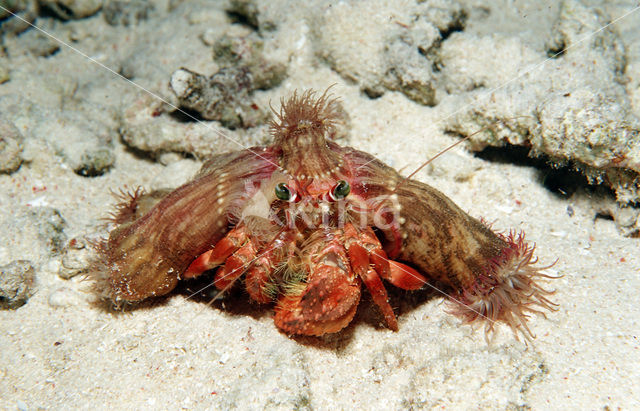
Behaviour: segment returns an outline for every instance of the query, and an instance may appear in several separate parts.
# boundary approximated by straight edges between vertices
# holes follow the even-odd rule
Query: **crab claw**
[[[247,239],[247,232],[245,226],[241,225],[232,230],[212,248],[199,256],[191,263],[181,277],[185,279],[196,277],[204,272],[214,268],[223,263],[245,243]]]
[[[273,296],[269,294],[266,290],[267,285],[275,264],[271,254],[256,258],[255,263],[248,269],[245,281],[245,287],[251,299],[259,303],[268,303],[273,300]]]
[[[252,241],[248,241],[230,256],[226,260],[223,266],[217,270],[214,281],[214,285],[220,290],[225,290],[229,288],[247,269],[256,256],[256,249]]]
[[[388,328],[394,331],[398,330],[397,320],[392,308],[389,303],[387,292],[378,274],[369,264],[369,256],[367,251],[360,243],[354,243],[349,246],[348,251],[349,258],[354,272],[362,279],[370,293],[374,302],[378,306],[384,317]]]
[[[416,270],[406,265],[393,260],[388,260],[389,264],[389,277],[383,277],[397,287],[407,290],[415,290],[419,289],[427,283],[427,280]]]
[[[354,316],[360,299],[360,283],[357,277],[350,275],[342,268],[336,265],[320,264],[315,267],[310,275],[310,280],[302,292],[298,294],[291,294],[281,297],[276,307],[274,320],[277,327],[290,334],[298,334],[319,336],[328,333],[338,332],[349,324]]]

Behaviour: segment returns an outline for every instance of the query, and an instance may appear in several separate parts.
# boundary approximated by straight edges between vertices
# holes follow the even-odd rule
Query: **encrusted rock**
[[[57,254],[62,250],[67,238],[64,230],[66,223],[58,210],[50,207],[35,207],[27,211],[27,215],[37,227],[37,233],[40,240],[51,252]]]
[[[79,19],[91,16],[100,10],[103,4],[103,0],[39,0],[41,6],[48,8],[60,18],[66,20],[75,19]]]
[[[7,309],[15,309],[25,304],[35,291],[35,271],[30,261],[26,260],[17,260],[0,267],[0,308]]]
[[[116,134],[116,128],[117,124],[114,117],[109,110],[102,110],[93,104],[81,104],[67,103],[64,110],[48,108],[32,102],[21,96],[11,94],[0,97],[0,112],[12,118],[13,123],[31,137],[47,142],[72,170],[83,176],[98,176],[108,171],[116,159],[112,148],[112,139]]]
[[[147,0],[107,0],[102,11],[106,22],[113,26],[125,26],[134,25],[143,20],[147,19],[149,14],[155,9],[154,5]]]
[[[16,35],[21,33],[31,27],[30,24],[34,22],[38,13],[38,7],[37,0],[15,0],[11,1],[4,1],[0,3],[5,8],[0,10],[0,39],[6,35]],[[14,13],[18,18],[13,17]]]
[[[68,279],[80,274],[86,273],[89,269],[92,262],[95,257],[95,253],[84,238],[72,238],[67,244],[62,251],[62,256],[61,263],[58,274],[61,278]]]
[[[0,114],[0,173],[11,173],[15,171],[19,168],[23,161],[22,154],[22,147],[23,137],[15,126],[6,118]]]
[[[272,62],[265,58],[263,52],[264,43],[254,34],[236,36],[224,35],[215,42],[213,46],[214,54],[214,59],[219,66],[225,68],[240,67],[244,68],[251,76],[251,85],[252,89],[261,89],[266,90],[277,86],[282,82],[286,74],[286,67],[282,64],[276,62]]]
[[[199,113],[204,119],[218,121],[227,128],[248,128],[264,123],[269,117],[269,112],[253,102],[250,95],[253,90],[271,88],[281,83],[286,73],[285,65],[270,62],[263,57],[262,52],[263,43],[253,36],[236,37],[224,36],[214,44],[214,57],[221,68],[214,75],[206,76],[184,68],[179,69],[172,74],[170,84],[182,107]]]
[[[604,199],[596,205],[597,214],[612,217],[617,228],[624,235],[630,237],[640,237],[640,208],[627,205],[623,205]]]
[[[443,78],[448,80],[447,89],[451,92],[462,92],[462,98],[450,99],[444,103],[452,105],[448,111],[455,114],[447,120],[446,129],[466,136],[486,127],[484,131],[474,136],[468,147],[474,150],[481,150],[488,145],[499,146],[506,143],[530,147],[530,156],[546,156],[552,163],[560,165],[569,164],[582,171],[592,183],[604,183],[615,190],[619,203],[640,202],[640,120],[635,116],[625,86],[620,83],[624,65],[624,47],[616,32],[605,26],[609,19],[599,11],[585,6],[576,0],[563,1],[553,37],[548,43],[551,50],[567,48],[563,53],[555,53],[555,58],[546,62],[546,55],[523,42],[496,35],[481,37],[466,33],[452,36],[439,54]],[[490,79],[486,73],[499,73]]]
[[[62,141],[52,141],[53,145],[71,168],[78,174],[84,176],[98,176],[108,171],[116,159],[111,146],[111,139],[114,134],[114,130],[97,121],[87,121],[82,112],[66,111],[60,113],[56,122],[50,126],[60,135],[64,132],[66,139]]]
[[[420,104],[433,105],[437,104],[436,85],[432,68],[434,51],[438,48],[442,39],[449,31],[462,26],[465,18],[465,14],[458,2],[429,1],[413,4],[407,3],[405,7],[399,7],[391,2],[378,0],[367,3],[363,2],[339,3],[327,11],[321,24],[316,27],[316,48],[318,54],[343,76],[358,83],[364,92],[373,97],[381,96],[386,90],[398,90]]]
[[[43,188],[42,194],[38,195],[32,202],[26,205],[13,204],[9,207],[5,207],[0,214],[0,232],[5,233],[5,241],[1,250],[3,262],[17,260],[29,260],[34,267],[40,267],[52,261],[58,259],[57,255],[66,244],[67,238],[65,231],[66,223],[58,210],[51,207],[35,205],[45,202],[47,195],[46,188]]]
[[[54,39],[36,30],[31,30],[26,32],[20,36],[20,47],[34,56],[39,57],[48,57],[60,50],[60,43]]]
[[[258,145],[267,134],[266,126],[256,127],[245,130],[243,129],[230,130],[213,121],[179,121],[175,119],[182,114],[168,115],[163,105],[156,100],[146,95],[137,100],[124,111],[120,128],[124,142],[131,147],[148,153],[155,157],[161,157],[166,153],[189,153],[199,158],[206,158],[218,153],[229,151],[229,147],[242,147]]]
[[[208,77],[184,68],[180,69],[173,73],[170,84],[172,89],[178,98],[182,107],[198,112],[205,119],[218,121],[227,128],[251,127],[266,120],[267,112],[262,110],[249,99],[248,92],[252,86],[252,79],[247,69],[243,68],[223,68],[212,76]]]
[[[421,104],[432,106],[436,104],[436,90],[430,65],[423,55],[420,54],[414,44],[410,44],[399,38],[385,47],[385,59],[389,64],[385,79],[382,83],[386,88],[399,91],[403,93],[409,98]]]
[[[41,31],[33,29],[34,30],[26,30],[17,36],[13,35],[6,35],[3,40],[4,49],[10,58],[15,58],[24,55],[30,55],[38,57],[47,57],[56,53],[60,48],[60,42],[47,35]],[[51,32],[55,30],[55,24],[53,19],[45,19],[38,23],[38,27],[47,32]],[[19,20],[18,17],[12,20]]]

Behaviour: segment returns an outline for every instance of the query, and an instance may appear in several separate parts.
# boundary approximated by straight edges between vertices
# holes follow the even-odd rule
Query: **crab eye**
[[[297,194],[290,189],[285,183],[280,183],[276,185],[275,189],[275,193],[277,198],[284,201],[291,202],[295,201],[297,197]]]
[[[350,187],[349,183],[343,180],[339,180],[333,188],[331,193],[331,197],[335,200],[340,200],[345,198],[350,192]]]

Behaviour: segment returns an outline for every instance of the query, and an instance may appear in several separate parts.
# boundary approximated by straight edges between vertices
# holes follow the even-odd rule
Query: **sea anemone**
[[[530,312],[547,316],[541,309],[555,311],[558,305],[546,298],[555,293],[542,287],[538,282],[541,279],[555,279],[560,277],[545,275],[542,271],[553,266],[558,261],[546,266],[535,266],[537,259],[533,257],[535,246],[525,243],[524,234],[512,231],[507,235],[499,234],[507,244],[499,256],[491,260],[484,273],[478,276],[472,286],[450,296],[449,306],[447,311],[459,317],[467,324],[484,323],[486,338],[495,331],[494,326],[497,322],[503,322],[510,326],[516,337],[521,334],[529,341],[535,337],[527,324]]]

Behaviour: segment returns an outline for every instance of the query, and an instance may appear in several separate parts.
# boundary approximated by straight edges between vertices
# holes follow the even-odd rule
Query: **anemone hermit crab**
[[[334,98],[308,91],[285,100],[270,125],[274,144],[218,155],[207,162],[192,181],[165,195],[137,191],[125,196],[110,219],[117,225],[99,247],[104,259],[108,294],[115,303],[134,302],[169,293],[181,279],[193,278],[215,268],[214,285],[223,291],[242,281],[251,300],[266,304],[275,302],[275,325],[287,334],[320,335],[337,332],[351,323],[365,287],[390,330],[398,330],[397,319],[388,300],[385,282],[408,291],[435,284],[445,290],[451,300],[451,312],[469,323],[485,322],[487,332],[492,331],[495,322],[504,322],[528,338],[533,335],[526,324],[528,313],[554,308],[547,291],[537,283],[546,267],[535,267],[534,248],[526,243],[522,234],[499,234],[464,212],[443,194],[428,185],[404,177],[369,154],[336,144],[331,138],[339,108]]]

